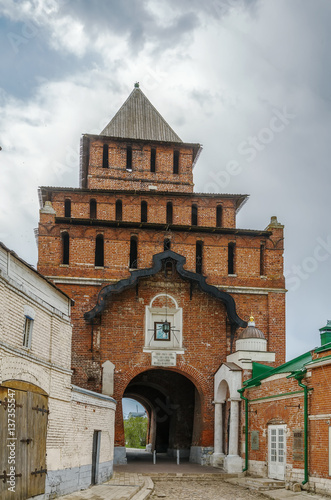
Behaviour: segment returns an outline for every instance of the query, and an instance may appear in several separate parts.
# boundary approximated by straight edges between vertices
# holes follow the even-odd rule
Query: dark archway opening
[[[200,435],[201,420],[200,415],[200,396],[194,384],[185,376],[172,370],[156,368],[143,372],[132,379],[125,391],[123,397],[134,399],[144,404],[149,417],[149,422],[147,434],[147,446],[150,451],[155,451],[159,454],[165,453],[169,456],[176,457],[178,449],[182,459],[190,456],[191,446],[198,445],[197,439]]]

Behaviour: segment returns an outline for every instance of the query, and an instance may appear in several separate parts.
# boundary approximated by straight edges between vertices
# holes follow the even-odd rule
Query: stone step
[[[262,478],[246,476],[247,477],[238,478],[226,479],[227,482],[238,485],[257,491],[265,491],[277,489],[285,489],[285,482],[283,481],[266,478]]]

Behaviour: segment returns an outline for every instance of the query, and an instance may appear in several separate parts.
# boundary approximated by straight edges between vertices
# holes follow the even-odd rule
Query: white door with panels
[[[285,478],[286,456],[286,425],[268,425],[268,477],[273,479],[284,480]]]

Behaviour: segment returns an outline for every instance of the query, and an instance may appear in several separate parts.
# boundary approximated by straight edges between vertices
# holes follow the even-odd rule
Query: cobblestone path
[[[209,479],[199,480],[184,479],[178,480],[171,480],[161,481],[153,478],[154,484],[154,491],[150,498],[154,500],[161,498],[168,500],[254,500],[265,500],[266,497],[257,492],[253,492],[243,488],[226,483],[220,480],[207,480]]]

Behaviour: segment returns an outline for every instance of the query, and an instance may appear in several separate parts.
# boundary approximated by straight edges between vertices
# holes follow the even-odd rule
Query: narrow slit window
[[[126,169],[130,171],[132,171],[132,148],[131,146],[127,146],[126,153]]]
[[[150,171],[152,172],[156,172],[156,149],[154,148],[151,149],[150,166]]]
[[[92,219],[96,219],[97,217],[97,203],[95,199],[91,199],[90,202],[90,218]]]
[[[171,248],[171,239],[167,238],[165,238],[164,241],[164,251],[170,250]]]
[[[260,275],[263,276],[265,275],[265,244],[263,243],[261,243],[260,248]]]
[[[102,167],[104,168],[108,168],[109,166],[109,148],[108,144],[104,144],[103,147],[103,154]]]
[[[137,244],[137,238],[135,237],[131,237],[130,242],[130,255],[129,268],[132,269],[137,269],[138,265],[137,264],[137,249],[138,251]]]
[[[25,316],[25,320],[23,336],[23,347],[28,348],[28,349],[31,348],[32,335],[33,327],[34,320],[31,318],[27,316]]]
[[[70,199],[66,199],[65,202],[65,217],[71,217],[71,201]]]
[[[196,244],[196,273],[201,274],[202,274],[203,255],[203,242],[201,241],[197,241]]]
[[[142,201],[141,204],[141,222],[147,222],[148,216],[148,206],[146,201]]]
[[[173,276],[174,272],[174,263],[172,262],[166,262],[165,267],[165,276],[168,278]]]
[[[97,235],[96,239],[95,250],[95,266],[98,267],[104,267],[104,239],[103,235]]]
[[[168,202],[167,204],[166,211],[166,223],[169,224],[173,224],[173,206],[172,202]]]
[[[232,275],[235,274],[235,243],[232,243],[232,242],[228,244],[228,274]]]
[[[115,217],[116,221],[122,221],[122,202],[121,200],[117,200],[115,206]]]
[[[69,235],[67,232],[63,232],[61,237],[62,239],[62,264],[67,265],[69,265]]]
[[[195,204],[192,205],[191,216],[191,225],[193,226],[197,226],[198,224],[198,206]]]
[[[218,227],[222,227],[223,221],[223,210],[222,205],[218,205],[216,208],[216,226]]]
[[[179,151],[177,150],[175,150],[173,154],[173,174],[179,174]]]

